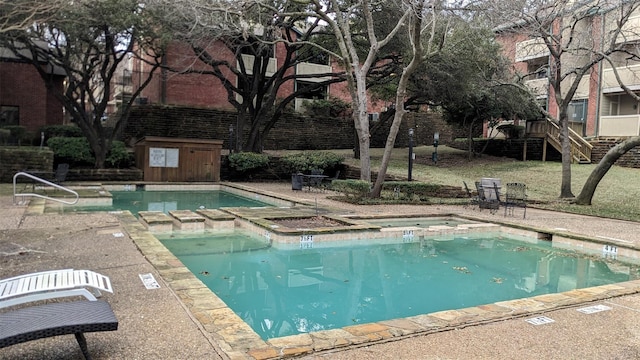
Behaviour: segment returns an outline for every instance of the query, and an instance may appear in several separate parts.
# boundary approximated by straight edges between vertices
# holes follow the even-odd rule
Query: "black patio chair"
[[[473,194],[465,181],[463,181],[464,187],[469,200],[467,204],[463,206],[466,208],[472,206],[473,207],[477,206],[479,201],[478,194]]]
[[[337,170],[333,177],[329,177],[325,178],[322,179],[322,186],[324,190],[329,189],[331,186],[331,184],[333,181],[338,179],[340,174],[340,170]]]
[[[491,214],[495,214],[499,208],[500,203],[498,190],[498,186],[494,183],[494,188],[496,192],[496,197],[494,198],[487,197],[484,186],[479,182],[475,183],[478,194],[478,206],[480,210],[485,209],[489,209]]]
[[[323,178],[320,176],[323,175],[324,170],[320,169],[312,169],[311,172],[312,177],[309,177],[309,191],[313,188],[320,190],[324,190],[322,188],[322,184]]]
[[[506,189],[505,200],[503,204],[505,208],[505,218],[507,215],[507,213],[514,215],[514,209],[517,207],[522,207],[524,210],[523,215],[523,219],[526,218],[527,197],[526,190],[526,185],[522,183],[506,183]]]
[[[67,163],[61,163],[60,165],[59,163],[54,174],[54,178],[52,180],[53,183],[59,184],[65,181],[69,170],[69,164]]]

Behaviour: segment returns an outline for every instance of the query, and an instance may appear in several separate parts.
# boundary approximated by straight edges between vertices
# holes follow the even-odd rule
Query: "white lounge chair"
[[[0,280],[0,308],[8,307],[33,301],[72,296],[82,296],[91,301],[97,301],[96,296],[100,297],[100,291],[113,292],[110,280],[108,277],[89,270],[82,270],[64,269],[58,270],[32,273],[10,278]],[[93,290],[95,294],[89,290]]]

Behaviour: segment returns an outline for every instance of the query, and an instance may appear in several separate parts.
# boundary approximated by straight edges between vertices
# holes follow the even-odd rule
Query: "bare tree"
[[[640,145],[640,136],[632,136],[617,144],[610,149],[601,160],[588,177],[579,194],[575,199],[575,203],[579,205],[591,205],[593,197],[599,183],[617,160],[630,150]],[[618,83],[625,93],[640,103],[640,97],[630,88],[626,85],[617,68],[621,64],[606,56],[606,60],[610,65],[612,70]],[[630,47],[630,51],[625,53],[625,62],[629,61],[631,64],[636,63],[640,63],[640,49],[637,44]],[[640,39],[640,31],[632,37]],[[627,36],[632,35],[627,32]]]
[[[370,134],[368,113],[367,84],[367,75],[374,64],[380,49],[390,42],[406,24],[406,20],[412,15],[411,7],[399,8],[399,14],[396,25],[386,33],[381,36],[377,33],[374,20],[376,13],[382,10],[385,3],[390,10],[389,4],[395,3],[387,1],[376,2],[372,1],[365,1],[350,3],[343,3],[337,0],[330,0],[326,2],[318,0],[310,0],[306,2],[300,2],[307,6],[303,9],[309,18],[315,17],[325,22],[336,39],[338,51],[330,52],[338,58],[345,70],[350,95],[354,106],[353,117],[358,140],[360,155],[361,179],[371,181],[371,168],[369,151],[370,141]],[[365,33],[351,31],[355,18],[365,23]],[[400,111],[398,116],[402,116]]]
[[[179,65],[166,64],[168,69],[179,76],[183,74],[209,75],[218,79],[224,88],[227,100],[237,111],[237,122],[235,148],[239,150],[261,152],[263,140],[295,99],[318,95],[329,85],[345,81],[344,72],[324,67],[325,70],[306,73],[298,71],[297,67],[304,63],[317,63],[328,66],[329,55],[317,44],[327,40],[328,34],[318,25],[318,21],[310,21],[304,13],[297,13],[301,6],[295,2],[285,3],[270,1],[256,3],[252,1],[210,3],[203,1],[158,1],[164,9],[163,24],[173,34],[172,41],[186,44],[191,51],[183,55]],[[241,137],[247,132],[246,138]]]
[[[615,53],[627,53],[625,26],[634,12],[640,7],[640,2],[635,1],[603,0],[566,1],[561,0],[534,0],[530,1],[507,3],[499,2],[500,11],[494,10],[495,15],[501,13],[503,18],[515,19],[496,28],[497,32],[513,32],[530,38],[530,48],[532,52],[539,51],[539,45],[544,46],[548,52],[548,77],[550,88],[549,96],[558,108],[557,121],[559,125],[562,154],[562,175],[560,198],[573,198],[571,187],[571,168],[572,158],[568,111],[569,106],[584,81],[589,81],[589,76],[597,70],[597,65]],[[531,69],[532,74],[545,69]],[[508,8],[513,5],[520,5],[518,9]]]
[[[375,197],[380,196],[385,176],[400,125],[406,111],[405,104],[407,97],[407,89],[411,77],[426,59],[442,48],[445,34],[449,33],[450,18],[442,14],[447,10],[444,3],[433,1],[419,1],[405,3],[409,15],[407,19],[407,30],[411,46],[409,61],[403,68],[396,90],[394,118],[387,138],[380,168],[370,196]]]
[[[113,128],[108,128],[103,125],[103,117],[112,93],[111,84],[121,65],[134,51],[136,45],[141,52],[156,44],[153,28],[144,16],[144,8],[137,0],[116,0],[107,2],[98,1],[64,2],[64,6],[44,15],[44,21],[37,21],[28,28],[4,33],[1,42],[20,59],[33,65],[47,86],[62,104],[74,123],[78,125],[87,139],[94,154],[96,168],[103,168],[113,140],[117,138],[126,125],[131,107],[152,76],[159,63],[154,64],[151,72],[144,74],[145,78],[129,98],[123,98],[123,105]],[[53,86],[51,76],[51,68],[57,69],[66,75],[66,87],[61,90]]]
[[[62,9],[64,2],[63,0],[39,1],[41,0],[0,0],[0,33],[5,33],[15,31],[21,31],[27,29],[35,23],[51,20],[58,10]]]

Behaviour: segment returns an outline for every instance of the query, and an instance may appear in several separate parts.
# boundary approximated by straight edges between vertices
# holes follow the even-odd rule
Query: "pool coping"
[[[116,215],[136,246],[159,273],[168,286],[173,290],[206,331],[218,342],[222,350],[232,359],[270,359],[299,356],[312,353],[396,340],[498,321],[535,315],[546,311],[580,305],[591,302],[626,295],[640,293],[640,280],[633,280],[625,282],[499,302],[466,308],[443,311],[397,319],[348,326],[341,328],[274,338],[265,341],[256,333],[215,294],[202,283],[198,278],[128,211]]]
[[[640,279],[625,282],[499,302],[466,308],[442,311],[403,318],[348,326],[342,328],[262,340],[258,334],[209,289],[176,257],[129,211],[114,214],[139,250],[158,272],[162,279],[177,296],[205,331],[216,341],[227,356],[232,359],[274,359],[370,345],[376,343],[400,340],[407,338],[516,318],[533,316],[547,311],[582,305],[586,303],[627,295],[640,293]],[[502,225],[503,229],[514,234],[540,233],[553,236],[553,241],[562,244],[580,243],[593,244],[594,251],[598,252],[598,246],[606,245],[616,241],[608,239],[604,240],[566,232],[513,224],[495,219],[492,223]],[[44,213],[45,200],[37,199],[31,202],[27,210],[28,214]],[[436,216],[450,216],[485,222],[485,219],[448,213],[443,213]],[[273,195],[285,202],[294,201],[293,207],[300,205],[312,206],[312,204]],[[257,193],[254,189],[239,185],[230,187],[240,192]],[[637,251],[639,247],[626,243],[619,243],[622,250]],[[206,189],[220,188],[228,184],[206,184]],[[266,197],[272,195],[264,192],[258,192]],[[425,214],[426,218],[435,214]],[[392,216],[382,215],[387,218]]]

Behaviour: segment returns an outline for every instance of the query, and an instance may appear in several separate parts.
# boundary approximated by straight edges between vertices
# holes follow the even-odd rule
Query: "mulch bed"
[[[321,216],[312,216],[314,217],[296,218],[290,218],[270,220],[277,224],[285,227],[297,229],[298,228],[316,228],[333,227],[346,226],[342,222]]]

